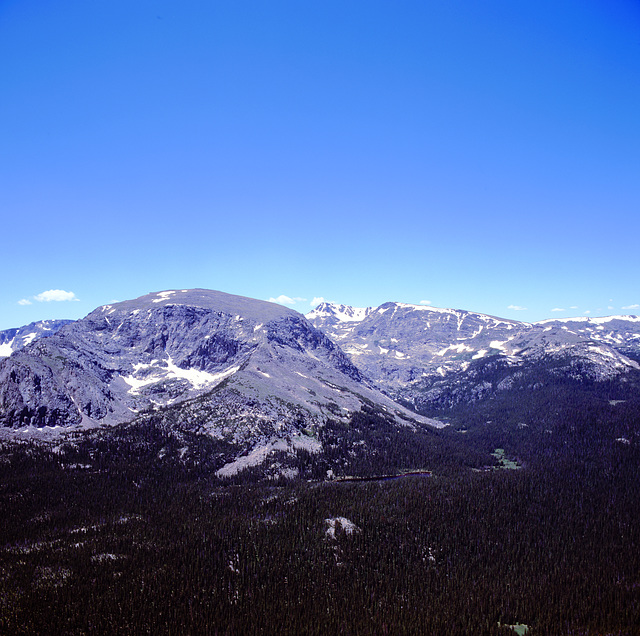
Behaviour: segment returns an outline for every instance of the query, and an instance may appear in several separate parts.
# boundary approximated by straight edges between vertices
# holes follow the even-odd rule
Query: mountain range
[[[459,401],[469,401],[487,392],[488,387],[481,371],[498,366],[502,369],[494,389],[508,389],[523,373],[542,364],[553,364],[557,375],[601,381],[623,376],[640,370],[640,319],[636,316],[614,316],[602,318],[573,318],[527,323],[504,319],[467,311],[389,302],[375,308],[356,308],[328,303],[321,304],[307,315],[307,319],[336,342],[362,372],[388,394],[415,404],[429,402],[429,396],[435,399],[443,387],[459,389]]]
[[[200,435],[216,442],[220,457],[215,471],[228,476],[277,456],[327,456],[336,445],[336,431],[348,432],[350,444],[343,453],[352,457],[364,452],[383,453],[394,435],[431,435],[446,424],[442,409],[486,401],[516,390],[535,391],[559,378],[595,383],[636,381],[640,374],[640,318],[632,316],[551,320],[530,324],[466,311],[390,302],[373,309],[323,303],[305,316],[281,305],[208,290],[197,289],[156,292],[134,300],[101,306],[79,321],[46,321],[0,333],[0,352],[6,356],[0,363],[0,425],[3,438],[56,439],[59,435],[153,422],[177,436]]]

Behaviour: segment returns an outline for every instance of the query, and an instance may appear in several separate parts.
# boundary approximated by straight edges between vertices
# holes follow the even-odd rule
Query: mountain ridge
[[[504,386],[509,386],[510,376],[548,356],[557,359],[569,356],[565,369],[567,373],[583,375],[592,379],[604,379],[640,369],[640,320],[637,316],[548,320],[535,323],[520,322],[463,310],[434,308],[430,306],[389,302],[363,313],[350,312],[361,317],[357,320],[337,321],[335,308],[327,303],[307,315],[313,324],[324,331],[338,343],[358,368],[391,395],[416,404],[436,385],[443,386],[450,381],[456,384],[470,384],[468,395],[482,394],[482,387],[474,383],[472,371],[485,359],[504,360]],[[339,311],[343,314],[350,311],[341,305]]]
[[[397,427],[440,427],[444,424],[411,411],[387,397],[363,375],[338,346],[299,313],[275,304],[208,290],[170,290],[100,307],[52,336],[34,341],[0,362],[0,416],[4,438],[12,430],[44,436],[145,420],[161,422],[175,432],[199,433],[236,449],[221,470],[228,476],[276,452],[294,454],[299,450],[316,453],[323,449],[317,434],[330,421],[348,423],[355,413],[372,407]]]
[[[8,376],[0,370],[0,416],[5,425],[19,426],[34,422],[38,425],[112,423],[126,420],[142,410],[196,397],[239,373],[262,337],[273,344],[303,351],[299,339],[311,337],[300,326],[303,318],[338,345],[323,343],[324,351],[339,371],[369,390],[382,390],[394,398],[406,401],[414,390],[423,396],[426,386],[455,377],[457,383],[478,360],[496,357],[515,369],[546,356],[570,355],[579,360],[585,373],[597,379],[640,368],[640,317],[631,316],[561,318],[527,323],[464,310],[391,302],[367,309],[323,302],[305,316],[279,304],[203,289],[157,291],[134,299],[101,306],[79,321],[46,321],[0,333],[5,342],[21,342],[7,367],[13,367]],[[54,369],[53,359],[64,359],[72,350],[75,368],[82,367],[90,380],[83,395],[70,398],[54,378],[63,374],[66,389],[81,383],[68,368]],[[295,378],[281,369],[279,376],[287,376],[288,389],[280,393],[280,400],[298,392],[296,401],[318,415],[318,407],[299,395],[306,374],[300,371]],[[31,365],[33,388],[14,397],[14,409],[10,393],[17,383],[25,382]],[[254,394],[261,395],[254,378],[270,381],[268,373],[252,368]],[[47,412],[42,395],[59,397]],[[114,361],[120,356],[128,357],[127,364],[120,369]],[[59,329],[63,335],[42,345],[44,337],[54,337]],[[252,325],[252,333],[239,327],[243,320]],[[317,334],[310,338],[314,345],[321,343]],[[304,387],[307,392],[316,392],[316,385]],[[83,348],[93,353],[81,356]],[[180,326],[169,326],[175,318]]]
[[[0,364],[0,437],[48,440],[116,426],[159,428],[180,440],[202,435],[219,449],[214,470],[226,477],[257,465],[271,465],[274,471],[296,471],[294,457],[333,457],[331,467],[349,457],[364,461],[367,454],[387,454],[404,434],[403,448],[410,448],[412,437],[446,426],[448,409],[483,403],[514,391],[533,391],[560,378],[584,382],[625,381],[628,374],[640,375],[640,319],[618,317],[524,323],[462,310],[389,302],[373,309],[323,303],[305,316],[281,305],[208,289],[158,291],[133,299],[99,307],[82,319],[34,334]]]

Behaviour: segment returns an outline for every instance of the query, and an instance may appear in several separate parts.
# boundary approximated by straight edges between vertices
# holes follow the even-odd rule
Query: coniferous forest
[[[582,394],[555,386],[546,409],[544,394],[537,397],[537,410],[525,400],[469,405],[439,413],[452,424],[444,430],[391,442],[388,421],[372,412],[360,412],[349,425],[334,422],[325,428],[323,442],[333,452],[319,458],[300,452],[297,458],[298,479],[266,479],[256,470],[221,480],[206,460],[224,451],[205,438],[189,440],[199,451],[186,456],[168,430],[150,419],[144,427],[124,427],[54,448],[27,443],[3,447],[0,468],[0,633],[7,634],[424,634],[634,635],[640,633],[640,460],[637,436],[640,409],[630,393],[624,402],[591,392]],[[428,474],[356,481],[339,480],[343,475],[388,476],[414,469],[430,470]],[[365,440],[366,454],[353,453],[349,435]],[[327,467],[338,477],[326,480]]]

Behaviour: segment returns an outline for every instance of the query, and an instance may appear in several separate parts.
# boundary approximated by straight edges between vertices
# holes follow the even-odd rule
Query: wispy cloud
[[[57,289],[50,289],[34,296],[30,299],[24,298],[18,301],[18,304],[23,306],[32,304],[32,301],[41,302],[56,302],[79,301],[74,292]]]
[[[562,312],[567,310],[563,308],[562,308],[554,308],[550,310],[553,312]]]
[[[307,300],[306,298],[296,297],[293,298],[283,294],[277,297],[272,297],[268,299],[268,302],[271,302],[284,305],[294,305],[299,302],[306,302]]]
[[[431,305],[433,304],[432,301],[428,300],[420,300],[419,303],[421,305]]]
[[[640,308],[640,304],[630,304],[632,305],[623,306],[622,309],[625,310],[629,310],[636,309]]]
[[[327,302],[325,298],[323,297],[314,297],[310,302],[310,306],[315,307],[316,307],[322,303]]]
[[[519,305],[513,305],[513,304],[508,306],[508,309],[516,311],[523,311],[527,310],[527,308]]]

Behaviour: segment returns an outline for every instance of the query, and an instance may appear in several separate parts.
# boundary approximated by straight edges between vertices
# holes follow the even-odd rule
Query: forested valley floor
[[[586,425],[578,427],[586,449],[600,447],[600,452],[569,454],[535,452],[507,463],[499,452],[486,468],[432,465],[432,475],[409,475],[395,480],[340,483],[320,480],[268,481],[245,477],[222,481],[200,466],[158,459],[158,449],[168,444],[160,432],[147,432],[145,446],[119,442],[119,449],[89,461],[71,449],[55,452],[29,443],[4,448],[0,470],[0,633],[12,634],[513,634],[512,624],[532,635],[639,634],[640,625],[640,458],[636,444],[612,443],[605,448]]]

